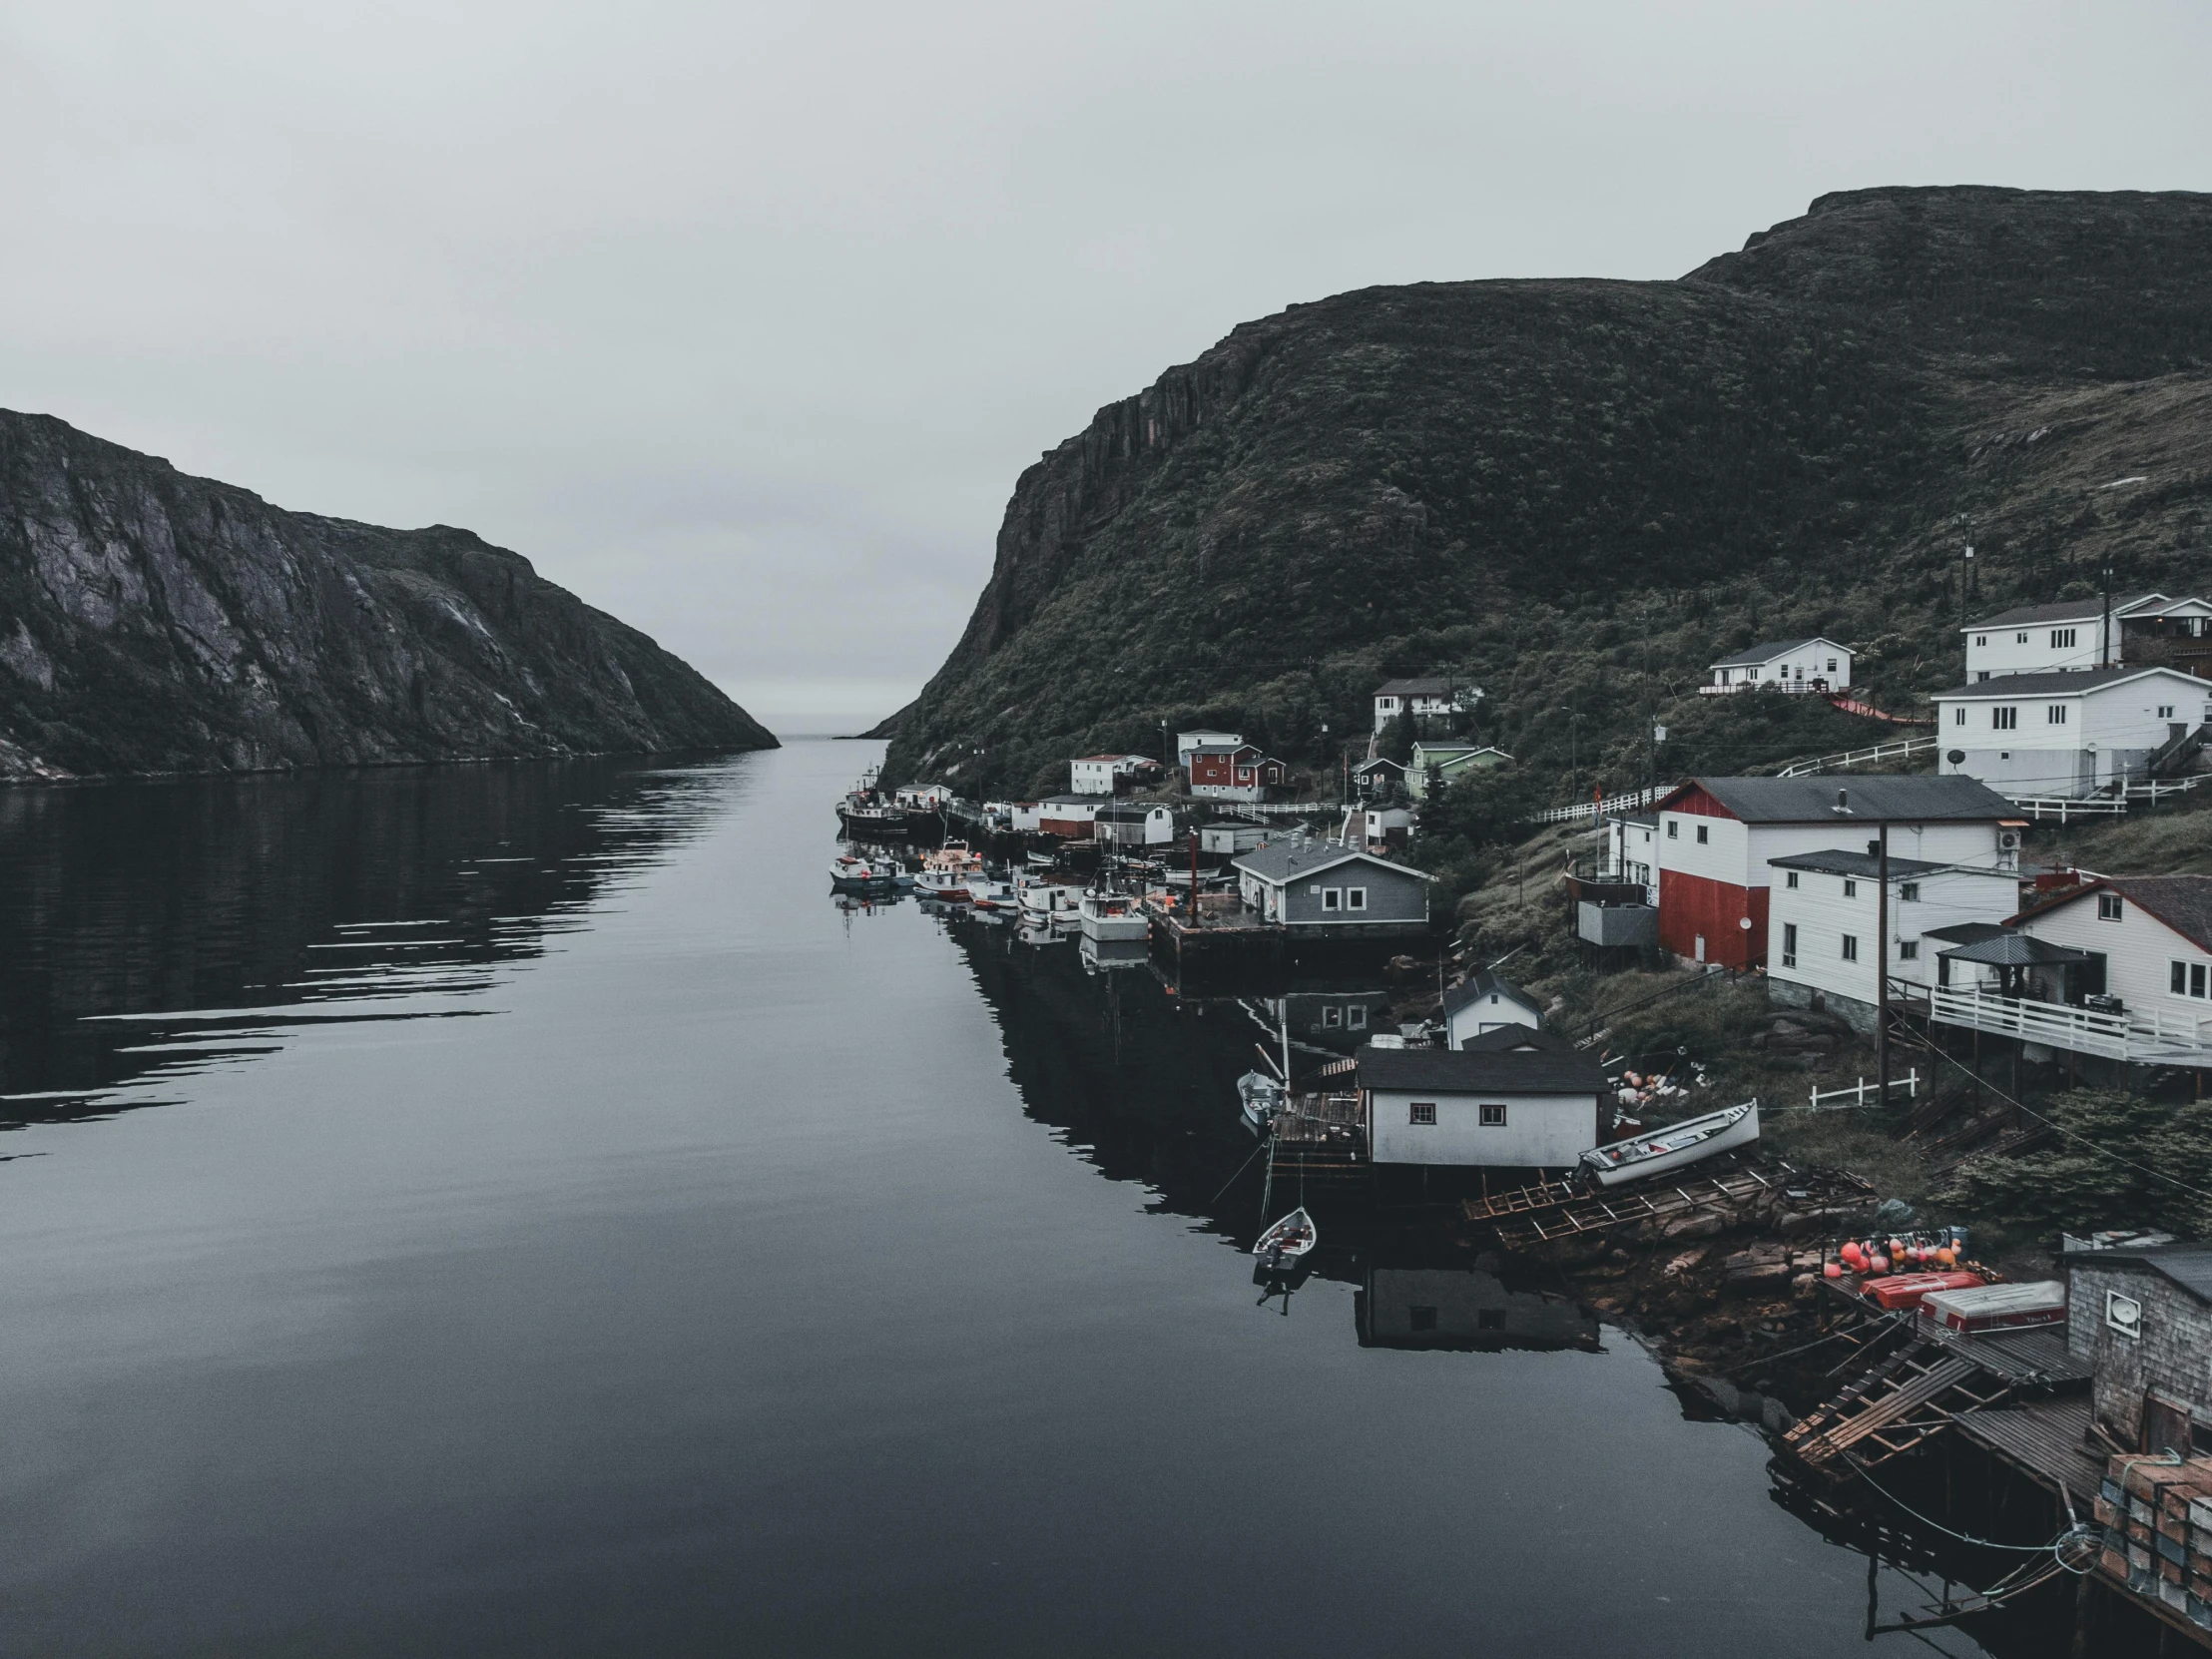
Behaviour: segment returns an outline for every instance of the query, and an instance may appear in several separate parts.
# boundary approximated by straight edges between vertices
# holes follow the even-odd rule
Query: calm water
[[[1212,1205],[1250,1149],[1227,1093],[1256,1033],[1231,1006],[1183,1011],[1144,970],[1086,975],[1071,943],[1036,951],[908,904],[842,911],[827,893],[830,799],[875,747],[805,742],[778,753],[672,770],[597,764],[0,795],[0,1648],[11,1654],[405,1654],[1832,1655],[1861,1654],[1864,1568],[1768,1500],[1764,1445],[1740,1427],[1689,1420],[1638,1348],[1535,1287],[1509,1298],[1508,1337],[1449,1342],[1495,1284],[1365,1219],[1320,1208],[1334,1258],[1290,1303],[1258,1308],[1245,1257],[1260,1197],[1249,1175]],[[1407,1338],[1412,1304],[1438,1308],[1436,1333]]]

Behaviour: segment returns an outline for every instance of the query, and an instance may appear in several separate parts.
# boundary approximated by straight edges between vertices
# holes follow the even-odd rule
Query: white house
[[[1872,1032],[1878,1015],[1881,893],[1879,857],[1862,844],[1772,857],[1767,960],[1769,1001],[1809,1007],[1818,995],[1822,1003],[1860,1029]],[[1995,929],[2017,909],[2020,889],[2016,872],[1983,864],[1964,865],[1896,856],[1889,860],[1888,970],[1895,996],[1901,984],[1923,988],[1935,981],[1941,942],[1927,937],[1933,930],[1978,924]]]
[[[1471,1038],[1507,1025],[1541,1029],[1541,1007],[1523,991],[1484,968],[1445,993],[1442,1002],[1447,1047],[1458,1050]]]
[[[1070,838],[1085,838],[1091,834],[1093,822],[1099,811],[1110,804],[1108,800],[1092,796],[1063,795],[1032,803],[1009,804],[1010,826],[1014,830],[1050,833]]]
[[[1203,749],[1223,749],[1234,750],[1244,745],[1244,736],[1236,733],[1202,729],[1178,733],[1176,740],[1179,767],[1188,770],[1194,753]]]
[[[1080,795],[1111,795],[1115,793],[1118,780],[1133,777],[1158,765],[1148,757],[1122,754],[1085,756],[1071,761],[1071,792]]]
[[[899,806],[913,811],[932,812],[941,809],[953,796],[949,786],[939,783],[926,785],[907,785],[898,787],[894,792],[894,802]]]
[[[2019,914],[2011,928],[1947,947],[1931,1008],[1933,1018],[2060,1051],[2134,1064],[2212,1067],[2212,874],[2096,877]]]
[[[1853,652],[1841,643],[1818,637],[1763,642],[1709,666],[1710,682],[1699,690],[1706,694],[1736,693],[1770,687],[1800,691],[1846,689],[1851,683]]]
[[[1835,847],[1871,851],[1885,824],[1890,830],[1892,858],[2003,868],[2016,867],[2022,819],[2012,804],[1971,778],[1879,775],[1848,778],[1697,778],[1680,785],[1657,804],[1658,944],[1679,959],[1749,969],[1767,962],[1773,858]]]
[[[2103,597],[2013,608],[1963,627],[1966,682],[2017,674],[2085,671],[2135,660],[2129,647],[2150,638],[2200,638],[2212,633],[2212,605],[2201,599],[2141,593],[2113,597],[2108,628]]]
[[[2084,797],[2117,783],[2140,778],[2154,753],[2212,718],[2212,683],[2166,667],[2120,667],[2001,675],[1956,687],[1936,697],[1939,773],[1976,778],[2010,797]]]
[[[1658,822],[1655,815],[1616,813],[1604,816],[1604,852],[1600,878],[1644,885],[1647,904],[1658,904],[1658,884],[1656,870]]]
[[[1417,717],[1449,714],[1462,711],[1482,695],[1478,690],[1458,687],[1452,680],[1437,678],[1389,679],[1374,693],[1374,730],[1380,731],[1401,714]]]
[[[1358,1076],[1370,1129],[1370,1154],[1374,1165],[1419,1165],[1560,1170],[1575,1164],[1581,1152],[1601,1143],[1602,1102],[1608,1086],[1603,1070],[1587,1055],[1539,1049],[1388,1049],[1370,1046],[1359,1053]]]
[[[1397,806],[1373,806],[1364,808],[1355,806],[1347,809],[1348,838],[1372,847],[1382,845],[1402,846],[1412,833],[1415,819],[1409,809]]]

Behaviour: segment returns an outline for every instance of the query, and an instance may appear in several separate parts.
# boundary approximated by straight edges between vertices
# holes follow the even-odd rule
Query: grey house
[[[1429,875],[1369,852],[1340,843],[1300,837],[1274,841],[1232,859],[1244,902],[1266,921],[1311,933],[1349,937],[1398,935],[1426,930]]]
[[[2212,1246],[2178,1243],[2142,1248],[2067,1250],[2064,1261],[2068,1291],[2068,1352],[2093,1365],[2093,1407],[2096,1418],[2122,1443],[2154,1453],[2169,1447],[2187,1456],[2212,1449]]]

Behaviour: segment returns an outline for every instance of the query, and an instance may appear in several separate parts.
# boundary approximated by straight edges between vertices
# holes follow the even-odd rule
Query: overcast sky
[[[660,639],[785,732],[853,727],[910,697],[952,644],[989,569],[997,521],[1022,466],[1243,319],[1371,282],[1524,276],[1674,276],[1837,188],[1956,182],[2063,188],[2212,189],[2212,8],[2201,4],[1598,5],[1001,4],[495,3],[10,0],[0,10],[0,406],[41,411],[290,506],[396,525],[465,524]]]

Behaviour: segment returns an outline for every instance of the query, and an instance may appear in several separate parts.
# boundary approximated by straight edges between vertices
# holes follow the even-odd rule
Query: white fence
[[[1848,767],[1906,759],[1935,749],[1939,741],[1936,737],[1908,740],[1796,762],[1776,775],[1787,778],[1810,776]]]
[[[1653,804],[1677,786],[1672,783],[1666,783],[1627,795],[1543,811],[1535,816],[1534,822],[1541,824],[1567,823],[1622,811],[1631,811]]]
[[[1828,1091],[1811,1088],[1810,1110],[1817,1111],[1864,1107],[1870,1104],[1869,1095],[1877,1096],[1871,1104],[1880,1104],[1881,1085],[1862,1076],[1855,1085]],[[1888,1086],[1892,1090],[1902,1087],[1907,1088],[1909,1100],[1916,1098],[1921,1080],[1916,1066],[1905,1078],[1892,1078]],[[1853,1097],[1847,1102],[1843,1100],[1845,1096]]]
[[[2212,1064],[2212,1017],[2167,1014],[2158,1010],[2103,1013],[2068,1005],[1937,987],[1930,992],[1930,1013],[1933,1020],[2051,1047],[2134,1063],[2200,1065]]]

